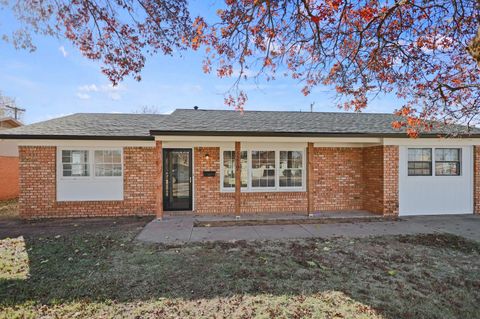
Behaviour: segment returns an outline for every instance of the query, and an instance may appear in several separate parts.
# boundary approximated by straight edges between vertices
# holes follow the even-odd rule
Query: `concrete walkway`
[[[190,242],[247,240],[264,240],[298,238],[362,237],[385,235],[398,235],[440,233],[448,233],[458,235],[473,240],[480,241],[480,216],[467,215],[431,216],[403,217],[397,221],[367,222],[329,224],[302,224],[280,225],[240,226],[216,227],[193,227],[194,218],[188,216],[168,217],[163,220],[154,220],[147,225],[136,238],[141,241],[168,244],[180,244]]]

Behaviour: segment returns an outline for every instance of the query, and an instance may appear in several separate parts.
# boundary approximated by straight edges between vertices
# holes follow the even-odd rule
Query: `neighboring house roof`
[[[0,118],[0,130],[7,129],[15,128],[23,125],[21,122],[13,118],[9,117],[2,117],[4,118]]]
[[[241,112],[225,110],[191,110],[179,109],[169,115],[145,114],[107,114],[81,113],[25,126],[0,133],[0,138],[94,139],[128,139],[151,140],[154,135],[211,135],[236,136],[240,135],[259,136],[346,136],[405,137],[405,132],[393,129],[392,122],[399,118],[392,114],[367,113],[315,112],[287,112],[265,111],[249,111]],[[456,132],[466,133],[464,127],[451,125],[449,133],[455,128]],[[468,132],[469,136],[480,137],[480,130],[475,128]],[[435,130],[423,136],[438,136],[446,131]]]

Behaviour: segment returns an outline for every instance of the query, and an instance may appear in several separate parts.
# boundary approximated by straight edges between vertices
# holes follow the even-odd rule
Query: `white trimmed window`
[[[461,148],[408,148],[408,176],[461,176]]]
[[[305,191],[305,158],[303,149],[290,150],[286,149],[269,150],[267,149],[253,149],[241,150],[241,171],[242,191],[247,192],[276,191]],[[220,182],[222,191],[234,191],[235,187],[235,151],[231,150],[221,150],[221,178]]]
[[[121,177],[123,173],[122,154],[121,149],[63,149],[61,152],[61,176],[67,178],[78,178],[76,177],[95,179],[93,178],[114,177]]]

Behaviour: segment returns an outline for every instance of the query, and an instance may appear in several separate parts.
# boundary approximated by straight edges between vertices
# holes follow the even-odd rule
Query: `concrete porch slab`
[[[280,214],[245,214],[237,216],[233,215],[221,216],[210,215],[202,216],[195,216],[194,221],[194,227],[200,227],[236,226],[278,225],[299,224],[317,224],[363,222],[372,221],[382,221],[396,219],[396,217],[392,217],[375,214],[367,211],[346,211],[344,212],[318,212],[308,215],[304,213]]]

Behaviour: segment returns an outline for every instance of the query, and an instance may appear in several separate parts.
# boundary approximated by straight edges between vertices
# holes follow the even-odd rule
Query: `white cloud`
[[[126,86],[120,84],[116,86],[111,85],[113,84],[109,84],[107,85],[103,85],[100,87],[100,91],[105,93],[110,99],[115,100],[119,100],[121,99],[121,95],[120,92],[126,90]]]
[[[89,95],[85,93],[77,92],[76,96],[80,99],[85,100],[90,99],[90,95]]]
[[[68,53],[64,46],[60,46],[59,49],[59,50],[65,58],[66,57],[68,56]]]
[[[94,84],[85,84],[77,88],[77,97],[84,99],[89,99],[90,97],[89,93],[100,93],[105,95],[112,100],[119,101],[122,97],[121,92],[126,90],[126,85],[120,85],[114,86],[111,84],[98,85]]]
[[[78,91],[83,92],[97,92],[99,91],[98,87],[94,84],[86,84],[88,85],[83,85],[78,87]]]

